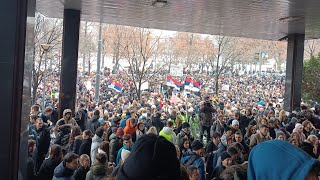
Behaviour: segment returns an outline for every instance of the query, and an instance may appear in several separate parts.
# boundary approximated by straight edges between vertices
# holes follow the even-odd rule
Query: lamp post
[[[95,99],[98,103],[99,100],[100,82],[100,70],[101,66],[100,66],[101,61],[101,57],[102,41],[102,21],[100,21],[99,28],[99,35],[98,44],[97,61],[97,67],[96,76],[95,93]]]
[[[46,68],[47,64],[47,54],[51,46],[52,45],[46,44],[41,44],[41,48],[44,50],[45,54],[44,68],[43,75],[43,83],[42,98],[43,98],[42,101],[42,110],[46,109],[45,108],[46,102],[45,94],[47,93],[45,93],[46,89],[46,76],[47,66]]]

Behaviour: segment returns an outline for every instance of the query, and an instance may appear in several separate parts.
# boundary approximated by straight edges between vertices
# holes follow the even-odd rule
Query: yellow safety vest
[[[159,134],[161,136],[165,138],[169,141],[172,142],[172,134],[169,134],[169,135],[163,132],[165,131],[161,130]]]

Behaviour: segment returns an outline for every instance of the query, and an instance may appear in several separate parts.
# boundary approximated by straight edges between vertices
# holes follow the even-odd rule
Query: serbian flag
[[[201,82],[197,81],[196,81],[193,79],[189,77],[186,77],[185,82],[185,89],[186,89],[197,92],[200,91],[201,86]]]
[[[119,83],[111,79],[108,81],[108,88],[116,90],[117,92],[121,92],[123,88],[122,84]]]
[[[166,79],[167,81],[167,86],[173,87],[178,90],[180,90],[182,84],[180,83],[182,82],[180,82],[172,77],[173,76],[167,75]]]

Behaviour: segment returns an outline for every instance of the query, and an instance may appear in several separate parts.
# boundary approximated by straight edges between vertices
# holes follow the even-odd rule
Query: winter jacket
[[[204,106],[200,108],[200,125],[203,126],[207,127],[211,127],[211,126],[213,123],[213,113],[217,112],[216,111],[213,107],[208,106],[204,105]]]
[[[89,170],[90,170],[89,167],[85,168],[82,166],[81,166],[74,172],[73,176],[75,179],[76,180],[84,180],[86,179],[86,175]]]
[[[82,143],[82,139],[81,134],[80,136],[76,136],[74,141],[72,145],[71,143],[70,150],[70,151],[76,154],[79,154],[80,147]]]
[[[193,165],[198,168],[200,179],[201,180],[205,180],[205,166],[204,162],[201,157],[197,157],[191,165]],[[183,164],[187,164],[188,161],[195,156],[198,156],[194,153],[191,154],[191,155],[184,157],[181,159],[181,163]]]
[[[50,132],[48,128],[44,126],[43,127],[37,130],[36,128],[35,130],[37,134],[37,143],[38,141],[36,152],[36,170],[40,170],[39,169],[42,163],[45,158],[45,156],[48,152],[50,144],[50,140],[51,140],[50,136]]]
[[[209,175],[211,179],[212,179],[216,178],[214,179],[219,180],[221,179],[220,176],[222,173],[226,168],[221,164],[220,165],[215,167],[211,175]]]
[[[155,126],[157,130],[158,133],[161,131],[164,126],[165,125],[161,122],[160,117],[152,117],[151,122],[152,126]]]
[[[68,150],[69,152],[70,147],[69,140],[71,131],[71,127],[68,125],[61,125],[63,126],[59,126],[59,131],[54,142],[54,144],[57,144],[61,146],[64,154],[66,154]]]
[[[95,133],[97,128],[100,127],[100,122],[98,121],[100,117],[101,116],[96,115],[95,114],[89,122],[89,129],[93,132],[91,133]]]
[[[126,125],[124,129],[124,134],[130,134],[132,138],[132,135],[133,137],[137,129],[137,126],[133,127],[131,127],[130,122],[130,120],[127,120],[126,123]]]
[[[61,160],[57,160],[50,157],[50,158],[44,160],[37,175],[37,179],[42,180],[52,180],[54,172],[54,169],[60,164]]]
[[[63,162],[61,162],[54,170],[54,175],[52,180],[75,180],[73,176],[74,172],[73,170],[69,169],[66,168],[63,164]]]
[[[90,158],[91,148],[92,140],[90,137],[89,139],[85,139],[83,140],[81,145],[80,146],[78,155],[81,156],[83,154],[87,154]]]
[[[271,137],[267,135],[268,136],[264,136],[259,132],[251,136],[250,143],[249,147],[250,146],[252,148],[256,145],[262,142],[266,141],[271,140]]]
[[[174,133],[173,129],[168,127],[165,127],[160,131],[159,135],[165,137],[166,139],[174,144],[177,142],[177,138],[175,133]]]
[[[87,110],[83,109],[80,109],[76,114],[75,119],[77,123],[83,132],[86,129],[88,116]]]
[[[27,180],[34,180],[36,178],[35,173],[35,163],[33,159],[31,154],[29,154],[27,161]]]
[[[86,178],[85,180],[99,180],[105,178],[106,178],[107,174],[107,166],[108,168],[107,164],[102,164],[98,162],[95,163],[95,164],[90,167],[90,171],[87,173]]]
[[[123,145],[120,138],[114,133],[109,137],[110,142],[109,145],[110,145],[109,160],[110,162],[114,162],[115,164],[117,156],[118,152],[122,147]]]
[[[257,180],[255,179],[264,180],[269,180],[273,179],[282,180],[304,180],[310,171],[315,165],[319,166],[319,161],[311,157],[306,153],[302,150],[287,142],[282,140],[272,140],[261,143],[254,147],[250,153],[248,163],[248,175],[247,173],[248,180]]]
[[[133,116],[129,115],[126,115],[126,117],[120,121],[120,125],[118,125],[124,129],[126,126],[127,120],[131,118]]]
[[[119,164],[122,158],[121,155],[122,150],[124,149],[130,151],[131,151],[131,147],[129,147],[125,145],[123,145],[123,146],[118,152],[116,160],[116,164]]]
[[[98,149],[100,145],[103,141],[104,140],[95,134],[93,138],[92,137],[91,151],[90,149],[91,164],[95,164],[94,163],[96,160],[96,155],[98,151]]]
[[[147,130],[147,128],[146,128],[142,131],[138,129],[136,131],[136,140],[134,141],[137,141],[142,135],[146,134]]]
[[[67,113],[71,113],[73,112],[69,109],[65,109],[63,113],[63,118],[57,121],[56,126],[55,130],[56,129],[58,129],[57,127],[65,124],[69,124],[73,126],[78,126],[78,125],[75,119],[71,117],[68,121],[65,117],[65,116]]]

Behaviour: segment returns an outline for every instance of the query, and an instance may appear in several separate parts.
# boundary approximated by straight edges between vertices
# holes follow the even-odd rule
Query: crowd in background
[[[28,165],[28,178],[38,180],[65,180],[69,179],[84,180],[107,179],[174,179],[204,180],[208,179],[262,179],[260,177],[269,177],[264,179],[294,179],[291,173],[298,173],[295,178],[307,177],[309,171],[317,175],[319,169],[315,160],[319,158],[320,152],[319,144],[320,114],[320,106],[316,104],[303,104],[292,112],[286,112],[283,106],[284,78],[277,76],[236,75],[224,76],[219,78],[219,92],[215,95],[215,79],[202,74],[195,77],[202,83],[200,92],[177,91],[166,85],[165,81],[160,78],[149,79],[149,89],[138,98],[129,79],[116,76],[105,78],[101,84],[101,94],[98,103],[94,99],[94,88],[89,89],[80,80],[76,112],[67,109],[62,112],[63,116],[60,120],[54,102],[42,110],[38,104],[31,106],[28,149],[29,154]],[[282,168],[280,161],[293,164],[280,176],[272,171],[263,171],[266,167],[274,169],[272,164],[267,164],[270,160],[278,169]],[[108,88],[107,83],[109,78],[116,79],[124,85],[123,91],[119,93]],[[309,162],[305,169],[301,169],[305,160]],[[299,168],[289,172],[294,167]],[[286,157],[291,160],[286,162]]]

